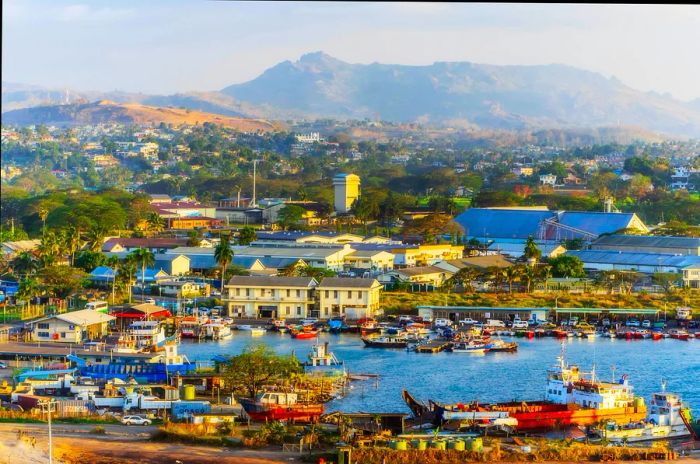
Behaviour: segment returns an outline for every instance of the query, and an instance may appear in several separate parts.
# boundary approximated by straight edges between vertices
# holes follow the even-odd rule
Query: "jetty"
[[[419,353],[437,353],[445,350],[449,348],[451,344],[449,341],[442,339],[433,339],[420,344],[416,346],[415,351]]]

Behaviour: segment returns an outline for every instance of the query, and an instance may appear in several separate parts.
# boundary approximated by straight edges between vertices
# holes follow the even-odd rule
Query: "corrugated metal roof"
[[[577,250],[573,251],[568,251],[566,255],[579,257],[584,263],[589,263],[610,264],[615,265],[675,267],[682,268],[694,264],[700,263],[700,256],[677,255],[660,253],[644,253],[620,252],[597,250]]]
[[[593,246],[597,245],[614,246],[634,246],[643,247],[666,248],[679,248],[696,249],[700,248],[700,238],[688,237],[662,236],[640,235],[629,235],[616,234],[612,235],[605,235],[600,237],[591,244]]]
[[[362,278],[334,277],[327,277],[322,280],[321,284],[317,287],[318,289],[345,288],[366,288],[366,289],[382,285],[376,279]]]
[[[503,209],[471,208],[456,217],[455,221],[463,227],[467,236],[471,237],[508,238],[527,239],[530,235],[535,236],[538,232],[540,223],[546,219],[554,218],[556,214],[550,211]]]
[[[634,213],[596,212],[566,211],[559,216],[559,223],[563,225],[586,231],[593,234],[598,235],[605,233],[611,233],[629,227],[634,217]]]
[[[316,283],[315,279],[308,277],[275,277],[253,276],[233,276],[226,285],[229,286],[245,286],[268,287],[303,287],[305,288],[314,286]]]

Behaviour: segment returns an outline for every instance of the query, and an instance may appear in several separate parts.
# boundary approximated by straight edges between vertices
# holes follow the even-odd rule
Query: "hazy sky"
[[[426,3],[269,3],[210,1],[75,1],[3,0],[2,80],[61,88],[66,87],[84,90],[121,90],[154,93],[217,89],[253,78],[280,61],[298,59],[303,53],[321,50],[343,60],[356,63],[430,64],[435,61],[467,61],[496,64],[537,64],[562,63],[614,76],[636,89],[670,94],[684,100],[700,97],[700,6],[430,4]]]

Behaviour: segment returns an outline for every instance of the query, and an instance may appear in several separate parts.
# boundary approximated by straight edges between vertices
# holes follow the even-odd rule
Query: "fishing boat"
[[[457,353],[480,354],[484,354],[489,351],[489,349],[486,344],[473,341],[469,341],[465,342],[458,342],[454,344],[452,348],[452,352]]]
[[[429,405],[419,402],[404,390],[404,399],[417,417],[430,418],[436,426],[454,420],[470,420],[474,412],[496,411],[509,413],[509,417],[517,420],[517,431],[551,430],[558,427],[592,425],[600,421],[611,421],[622,424],[641,420],[646,417],[647,410],[643,398],[633,396],[632,387],[625,376],[614,382],[606,382],[596,379],[594,371],[587,375],[581,372],[578,367],[565,364],[563,356],[559,356],[557,365],[548,371],[544,401],[516,401],[504,403],[482,404],[478,402],[469,403],[445,404],[429,401]]]
[[[328,342],[323,343],[318,343],[314,344],[307,360],[302,364],[306,373],[316,373],[320,372],[324,374],[337,375],[347,375],[344,364],[343,362],[338,360],[334,354],[330,351]]]
[[[657,341],[657,340],[661,340],[663,337],[663,333],[659,332],[652,332],[651,335],[652,340]]]
[[[213,340],[219,340],[227,338],[231,336],[232,334],[230,327],[222,322],[211,322],[211,321],[201,326],[205,337]]]
[[[324,412],[324,408],[323,404],[312,404],[302,403],[298,401],[297,393],[290,393],[267,392],[259,394],[255,400],[244,398],[237,399],[245,411],[252,420],[261,421],[279,421],[292,420],[316,422]]]
[[[383,335],[381,336],[363,337],[361,338],[366,347],[379,348],[406,348],[409,342],[407,337],[404,335]]]
[[[662,391],[651,396],[650,410],[646,419],[638,422],[631,422],[627,424],[618,424],[614,422],[609,422],[598,432],[601,437],[613,443],[628,443],[677,438],[686,438],[692,434],[692,429],[685,418],[684,410],[688,408],[683,405],[679,396],[665,391],[665,384],[662,384]]]
[[[669,331],[670,338],[680,340],[687,341],[690,337],[689,333],[687,331],[680,329],[673,329]]]
[[[294,329],[290,331],[291,337],[297,339],[309,339],[316,338],[318,334],[319,330],[300,330]]]
[[[559,329],[554,329],[553,331],[552,329],[552,334],[557,338],[567,338],[569,334],[569,332],[565,330]]]
[[[515,352],[518,348],[518,344],[515,342],[506,342],[502,340],[498,339],[490,339],[487,343],[488,352]]]
[[[180,336],[183,338],[197,338],[199,335],[202,322],[200,319],[194,316],[186,316],[181,319],[179,326]]]
[[[164,327],[159,321],[149,320],[147,321],[136,321],[130,324],[127,331],[127,336],[134,339],[136,348],[140,350],[153,348],[162,345],[166,340]]]

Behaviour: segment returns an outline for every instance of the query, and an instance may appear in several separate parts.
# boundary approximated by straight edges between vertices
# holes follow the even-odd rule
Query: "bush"
[[[102,426],[97,425],[90,433],[102,435],[106,435],[106,429]]]

